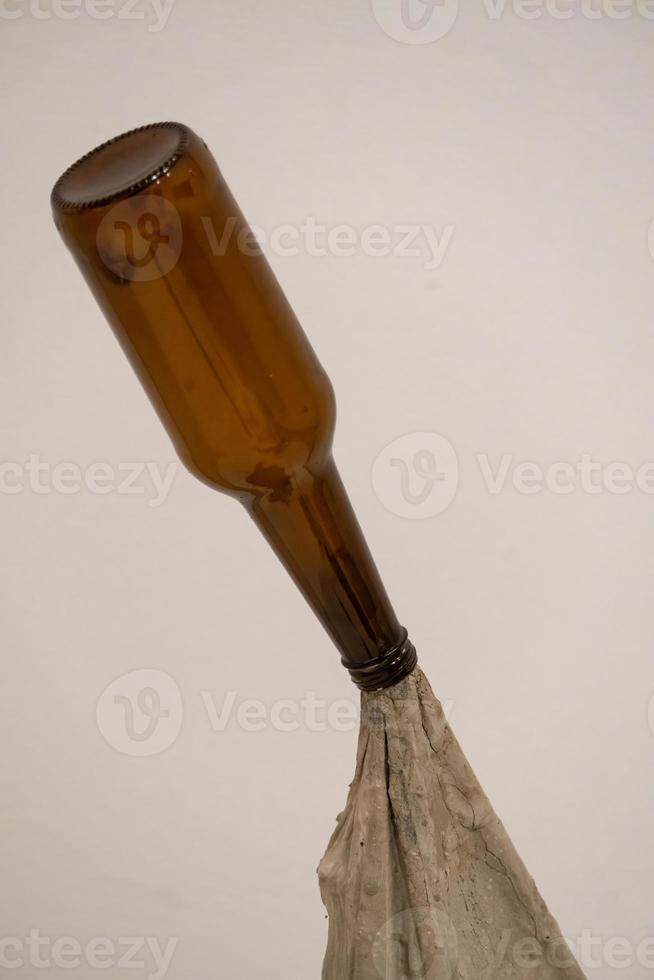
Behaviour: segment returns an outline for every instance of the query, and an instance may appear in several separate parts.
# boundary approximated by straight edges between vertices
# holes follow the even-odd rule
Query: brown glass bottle
[[[395,615],[331,457],[336,405],[329,381],[204,142],[183,124],[163,123],[140,128],[101,145],[72,166],[55,185],[51,198],[56,225],[142,382],[187,466],[203,481],[241,500],[333,638],[356,684],[367,690],[391,686],[416,667],[416,653]]]

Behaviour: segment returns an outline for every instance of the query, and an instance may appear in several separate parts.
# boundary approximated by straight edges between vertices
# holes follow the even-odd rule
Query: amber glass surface
[[[56,225],[141,380],[188,468],[206,483],[237,498],[245,506],[331,635],[355,681],[368,690],[394,683],[415,666],[415,653],[396,617],[331,457],[336,407],[330,383],[204,142],[187,127],[173,122],[144,127],[111,140],[74,164],[56,184],[51,198]]]

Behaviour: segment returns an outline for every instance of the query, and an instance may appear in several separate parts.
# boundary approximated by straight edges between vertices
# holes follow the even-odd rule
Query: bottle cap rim
[[[101,144],[83,156],[69,167],[55,183],[51,196],[52,208],[63,211],[80,211],[105,206],[140,192],[169,172],[184,154],[193,132],[183,123],[168,121],[149,124],[132,129]]]

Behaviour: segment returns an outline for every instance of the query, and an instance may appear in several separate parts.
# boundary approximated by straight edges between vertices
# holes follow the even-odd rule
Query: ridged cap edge
[[[51,192],[51,203],[53,208],[66,212],[79,212],[111,204],[118,200],[131,196],[143,190],[170,171],[183,155],[191,139],[192,131],[184,124],[172,121],[167,121],[143,125],[122,133],[100,144],[74,162],[57,180]],[[109,194],[73,201],[67,198],[63,192],[66,180],[89,159],[104,149],[134,134],[154,129],[176,129],[179,137],[174,150],[144,176],[130,184]]]

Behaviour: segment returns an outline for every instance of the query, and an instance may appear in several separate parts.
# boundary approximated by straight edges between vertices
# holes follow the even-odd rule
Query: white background
[[[386,34],[367,2],[177,0],[162,30],[144,0],[129,20],[117,0],[108,19],[62,19],[52,7],[8,0],[0,24],[3,51],[2,330],[0,357],[0,461],[22,467],[32,453],[50,464],[174,460],[173,449],[51,224],[47,194],[60,171],[95,144],[135,125],[170,117],[188,123],[208,141],[248,218],[267,230],[314,216],[321,224],[455,226],[444,262],[432,271],[417,257],[270,255],[271,262],[335,385],[339,407],[337,460],[400,617],[408,626],[438,696],[452,702],[452,726],[567,937],[599,936],[597,978],[651,976],[644,962],[618,971],[600,949],[615,936],[635,945],[654,934],[652,820],[654,735],[647,718],[654,690],[652,494],[519,492],[511,481],[496,495],[488,493],[477,456],[549,465],[582,457],[638,467],[653,458],[654,268],[647,235],[654,213],[654,23],[640,15],[525,19],[510,8],[493,20],[481,1],[467,3],[446,37],[411,45]],[[163,506],[148,506],[148,494],[35,492],[1,493],[3,659],[0,717],[2,936],[96,937],[179,937],[169,978],[317,978],[327,929],[314,874],[354,770],[355,731],[246,731],[233,719],[222,732],[213,731],[201,693],[273,702],[314,692],[327,702],[357,698],[332,646],[239,507],[179,471]],[[108,745],[96,721],[97,699],[115,678],[142,667],[166,671],[182,693],[184,726],[166,752],[139,759]],[[419,521],[392,512],[393,483],[376,493],[371,480],[374,459],[393,440],[412,432],[440,432],[455,448],[460,470],[457,496],[445,512]],[[80,968],[82,976],[148,976],[116,969]],[[29,963],[12,975],[34,976]],[[53,966],[44,976],[72,975]]]

